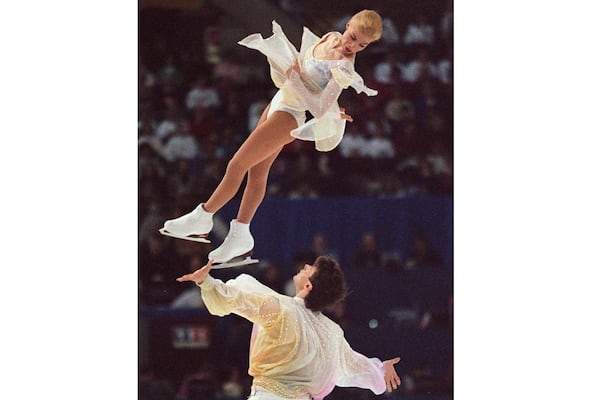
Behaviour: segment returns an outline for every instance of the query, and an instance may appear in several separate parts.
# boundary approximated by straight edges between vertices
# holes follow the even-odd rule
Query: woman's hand
[[[386,383],[387,389],[388,392],[392,392],[393,389],[397,389],[401,382],[401,381],[395,370],[394,365],[400,361],[400,357],[396,357],[396,358],[384,361],[383,363],[385,367],[384,379]]]
[[[207,277],[213,263],[213,259],[210,259],[206,265],[192,273],[184,275],[176,279],[179,282],[192,281],[200,285]]]
[[[353,119],[351,115],[345,113],[345,108],[341,107],[340,108],[340,117],[345,120],[351,122],[353,122]]]

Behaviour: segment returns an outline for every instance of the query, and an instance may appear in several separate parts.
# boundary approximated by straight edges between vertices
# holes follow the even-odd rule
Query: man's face
[[[316,266],[307,264],[305,264],[298,272],[293,278],[295,285],[297,293],[304,288],[307,283],[309,283],[309,279],[316,271]]]

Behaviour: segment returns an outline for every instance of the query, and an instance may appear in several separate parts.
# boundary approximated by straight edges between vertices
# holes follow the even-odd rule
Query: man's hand
[[[206,265],[192,273],[184,275],[176,279],[179,282],[192,281],[200,285],[206,279],[213,263],[213,259],[210,259]]]
[[[384,361],[383,363],[385,367],[384,379],[386,383],[387,389],[388,392],[392,392],[393,389],[397,389],[401,382],[401,381],[395,370],[394,365],[400,361],[400,357],[396,357],[396,358]]]

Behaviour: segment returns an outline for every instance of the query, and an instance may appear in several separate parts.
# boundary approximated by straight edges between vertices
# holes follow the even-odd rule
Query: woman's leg
[[[245,141],[229,162],[224,176],[220,183],[203,207],[208,212],[216,212],[236,194],[246,173],[256,165],[257,169],[248,176],[251,188],[244,205],[245,213],[251,212],[252,216],[259,203],[255,204],[258,198],[264,197],[264,186],[260,195],[260,185],[266,186],[266,179],[269,169],[276,157],[284,146],[295,139],[289,133],[297,127],[296,119],[287,112],[276,111],[267,119],[265,110],[256,128]]]
[[[259,206],[264,198],[266,191],[267,181],[270,169],[273,163],[281,151],[282,147],[281,147],[267,158],[251,168],[248,172],[248,176],[237,217],[237,222],[249,224]]]

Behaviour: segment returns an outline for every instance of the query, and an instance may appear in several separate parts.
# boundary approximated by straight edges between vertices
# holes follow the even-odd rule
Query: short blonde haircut
[[[371,41],[375,41],[381,38],[383,29],[382,24],[382,20],[379,14],[372,10],[365,9],[357,13],[350,19],[349,23],[361,31],[365,35],[371,39]]]

